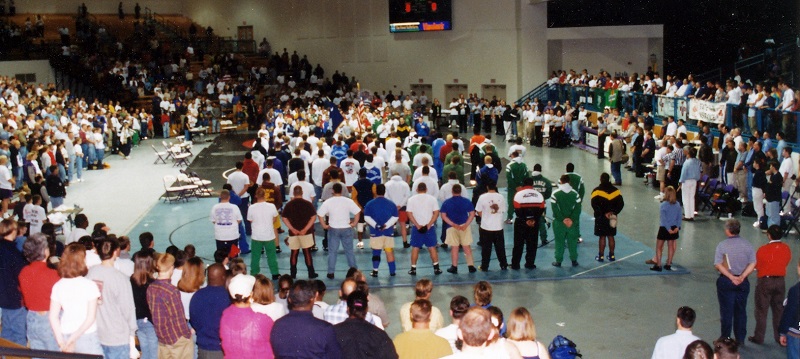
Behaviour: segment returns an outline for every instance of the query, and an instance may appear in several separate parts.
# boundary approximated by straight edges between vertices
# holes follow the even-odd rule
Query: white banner
[[[663,117],[670,116],[674,116],[676,121],[680,119],[687,120],[688,116],[688,106],[685,98],[679,98],[663,96],[657,96],[657,105],[656,114]],[[677,109],[675,108],[677,103]]]
[[[725,122],[726,104],[723,102],[717,103],[701,100],[691,99],[689,103],[689,118],[709,123],[721,124]]]

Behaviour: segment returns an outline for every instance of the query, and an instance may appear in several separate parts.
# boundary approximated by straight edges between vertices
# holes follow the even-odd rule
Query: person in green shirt
[[[459,155],[450,156],[448,155],[449,160],[444,167],[442,174],[445,176],[451,172],[451,171],[456,173],[456,177],[460,184],[464,185],[464,166]]]
[[[552,208],[554,215],[553,227],[555,244],[555,261],[551,264],[556,267],[560,267],[564,255],[565,245],[569,250],[569,256],[573,267],[578,266],[577,258],[578,258],[577,246],[579,234],[579,219],[581,212],[581,199],[578,193],[571,187],[569,175],[565,174],[560,177],[558,189],[554,191],[550,199]]]
[[[570,179],[570,184],[572,187],[578,194],[582,203],[585,193],[585,188],[584,183],[581,176],[574,172],[574,166],[571,162],[566,165],[566,174]],[[583,239],[579,232],[578,235],[578,243],[582,243]]]
[[[533,189],[542,194],[546,198],[550,198],[552,194],[552,185],[551,181],[541,174],[542,166],[539,164],[535,164],[531,175],[533,179]],[[543,246],[550,242],[547,241],[547,229],[550,225],[544,225],[546,218],[546,207],[540,219],[538,220],[540,224],[539,229],[539,237],[541,242],[541,246]]]
[[[517,187],[523,186],[523,182],[529,175],[528,169],[519,152],[516,151],[511,153],[511,162],[506,167],[507,191],[508,210],[506,223],[511,225],[514,214],[513,199],[517,191]]]

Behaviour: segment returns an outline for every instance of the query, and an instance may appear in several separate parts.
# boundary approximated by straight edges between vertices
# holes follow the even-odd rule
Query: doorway
[[[255,52],[255,43],[253,40],[253,26],[238,26],[237,32],[238,48],[239,52]]]
[[[506,100],[506,85],[489,84],[485,84],[481,86],[481,97],[485,99],[492,100],[495,96],[499,102],[499,100]]]
[[[453,97],[454,98],[458,99],[460,95],[464,95],[465,99],[468,95],[468,85],[464,84],[449,84],[445,86],[445,98],[440,100],[442,104],[443,108],[452,101]]]

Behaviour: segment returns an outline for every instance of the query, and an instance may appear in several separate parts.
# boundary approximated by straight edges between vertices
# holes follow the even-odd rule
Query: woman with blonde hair
[[[536,339],[536,328],[532,317],[527,309],[522,306],[513,310],[510,314],[507,320],[507,339],[515,345],[524,359],[531,359],[535,358],[542,359],[550,359],[549,353],[545,345]]]
[[[660,224],[657,236],[656,252],[655,259],[647,262],[654,265],[650,269],[654,271],[662,271],[661,260],[664,242],[668,242],[668,257],[663,269],[667,270],[671,270],[672,261],[677,247],[676,240],[680,237],[678,233],[681,227],[682,214],[681,216],[682,208],[676,197],[676,190],[671,185],[665,189],[665,195],[660,206]]]
[[[255,282],[252,297],[252,303],[251,307],[254,312],[263,314],[268,316],[274,321],[276,321],[288,313],[287,307],[283,304],[275,301],[274,286],[271,280],[262,274],[257,274],[255,277]]]
[[[58,272],[61,279],[52,287],[49,319],[54,335],[61,351],[101,355],[103,354],[97,331],[96,314],[100,292],[96,283],[84,277],[89,272],[85,262],[86,249],[81,243],[71,243],[66,247],[58,265]]]
[[[192,297],[200,288],[204,286],[205,276],[205,267],[203,261],[198,257],[192,257],[187,260],[183,267],[182,275],[177,285],[178,290],[180,291],[181,301],[183,305],[185,316],[188,321],[189,318],[189,305]]]

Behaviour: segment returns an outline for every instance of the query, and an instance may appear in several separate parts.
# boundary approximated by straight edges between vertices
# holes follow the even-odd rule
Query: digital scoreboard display
[[[452,0],[389,0],[389,14],[390,32],[395,33],[406,32],[437,31],[452,30]]]

